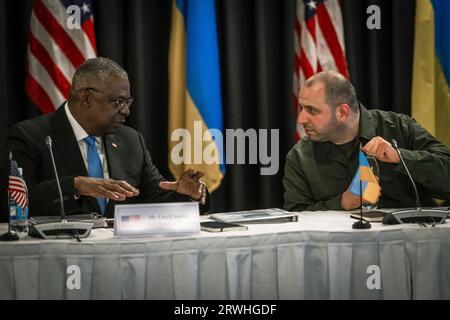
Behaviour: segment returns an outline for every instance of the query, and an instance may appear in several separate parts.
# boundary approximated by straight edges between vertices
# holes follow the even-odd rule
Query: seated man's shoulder
[[[372,117],[376,117],[379,121],[387,122],[393,125],[394,125],[400,122],[408,122],[415,121],[411,117],[405,114],[400,113],[392,111],[388,111],[377,109],[373,109],[369,111]]]
[[[129,153],[133,150],[142,150],[142,148],[146,148],[146,144],[142,136],[139,131],[131,127],[123,125],[117,131],[113,136],[113,140],[118,144],[122,145],[122,147],[126,147]],[[138,149],[135,148],[138,147]]]
[[[118,130],[116,134],[114,134],[129,139],[139,139],[140,135],[139,131],[136,130],[128,126],[122,125]]]
[[[294,158],[299,158],[310,155],[313,153],[313,143],[309,138],[308,136],[305,136],[294,145],[289,152],[287,156],[289,158],[296,157]]]

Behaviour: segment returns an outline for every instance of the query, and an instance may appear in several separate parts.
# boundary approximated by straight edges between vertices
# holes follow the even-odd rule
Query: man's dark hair
[[[310,87],[316,83],[320,82],[324,84],[325,88],[325,96],[327,104],[331,107],[335,109],[342,104],[348,104],[350,108],[353,112],[358,113],[359,111],[359,106],[357,97],[355,89],[351,82],[341,74],[334,71],[324,71],[316,74],[307,80],[305,84],[306,87]]]
[[[89,59],[80,65],[76,71],[73,77],[72,83],[71,94],[75,91],[81,89],[89,87],[95,84],[96,88],[100,90],[104,90],[107,85],[109,79],[113,76],[119,77],[123,77],[127,78],[128,76],[125,70],[118,64],[110,59],[102,57],[96,57],[98,58]]]

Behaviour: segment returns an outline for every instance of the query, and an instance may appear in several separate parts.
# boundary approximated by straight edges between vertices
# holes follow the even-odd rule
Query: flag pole
[[[359,181],[360,189],[360,220],[362,224],[363,221],[363,216],[362,201],[362,182],[360,177]]]
[[[8,183],[7,191],[8,203],[8,232],[4,234],[0,235],[0,241],[15,241],[19,240],[17,233],[11,231],[11,220],[10,199],[9,182]],[[12,156],[12,152],[9,153],[9,159],[10,167],[11,169]],[[9,181],[9,177],[8,180]]]
[[[361,170],[360,172],[361,165],[359,160],[360,158],[360,154],[362,151],[362,144],[361,141],[359,147],[358,160],[359,180],[359,186],[360,190],[359,194],[360,198],[360,218],[358,222],[353,223],[352,228],[355,229],[369,229],[371,228],[371,224],[363,219],[363,213],[362,204],[363,202],[362,189]]]

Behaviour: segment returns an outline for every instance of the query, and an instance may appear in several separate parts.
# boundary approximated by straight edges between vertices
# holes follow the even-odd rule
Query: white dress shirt
[[[73,130],[79,146],[86,169],[88,172],[87,148],[87,143],[83,140],[90,135],[81,127],[81,126],[76,120],[71,113],[68,106],[68,102],[66,102],[64,106],[67,117]],[[101,137],[95,137],[96,141],[96,145],[98,150],[103,169],[104,178],[109,178],[108,166],[105,152],[105,148]]]

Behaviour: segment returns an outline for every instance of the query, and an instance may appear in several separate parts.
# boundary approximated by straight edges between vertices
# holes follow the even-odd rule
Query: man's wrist
[[[196,199],[192,197],[190,198],[192,199],[197,202],[198,202],[202,205],[204,205],[206,202],[206,187],[205,183],[201,182],[200,181],[201,185],[201,194],[199,198],[197,199]]]
[[[77,200],[81,197],[80,193],[78,189],[78,184],[79,180],[78,178],[80,177],[74,177],[74,199]]]

